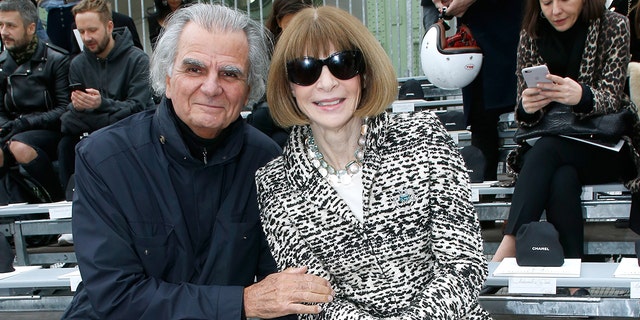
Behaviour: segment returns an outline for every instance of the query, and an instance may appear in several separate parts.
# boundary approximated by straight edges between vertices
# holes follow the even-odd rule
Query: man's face
[[[18,11],[5,11],[0,13],[0,34],[3,44],[8,51],[19,51],[25,48],[31,41],[35,32],[35,22],[25,27],[22,19]]]
[[[234,32],[208,31],[192,23],[188,23],[185,27],[177,44],[177,52],[171,75],[166,78],[166,96],[172,100],[176,114],[194,133],[203,138],[209,139],[215,137],[231,123],[237,119],[242,109],[248,102],[249,87],[247,81],[249,64],[248,57],[248,44],[246,36],[242,31]]]
[[[84,46],[93,53],[102,58],[104,58],[109,54],[108,48],[110,50],[109,45],[112,38],[113,22],[109,20],[106,24],[100,20],[99,14],[95,12],[89,11],[76,14],[75,19],[76,25],[82,39]]]

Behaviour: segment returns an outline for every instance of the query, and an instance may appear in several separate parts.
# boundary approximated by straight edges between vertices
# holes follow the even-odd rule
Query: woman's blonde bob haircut
[[[280,36],[272,58],[267,84],[267,100],[272,117],[277,124],[283,127],[309,124],[309,120],[298,107],[292,93],[292,85],[288,79],[286,68],[287,61],[306,56],[321,58],[329,56],[332,44],[335,52],[347,50],[361,50],[365,64],[364,71],[360,76],[362,89],[359,105],[354,115],[358,117],[371,117],[382,113],[396,99],[398,92],[397,76],[388,56],[377,40],[359,20],[345,11],[332,6],[324,6],[315,8],[307,8],[297,13]]]

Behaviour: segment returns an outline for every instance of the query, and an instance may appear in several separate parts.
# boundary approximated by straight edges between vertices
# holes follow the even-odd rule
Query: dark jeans
[[[524,162],[516,183],[507,224],[503,233],[515,235],[521,225],[534,221],[539,221],[543,211],[546,211],[546,217],[557,229],[566,258],[579,258],[583,257],[584,235],[581,196],[583,185],[617,182],[634,177],[636,172],[628,146],[617,152],[560,137],[544,137],[537,141],[533,147],[524,155]]]
[[[80,140],[80,136],[63,135],[58,145],[58,154],[59,176],[60,181],[64,190],[66,191],[69,179],[74,172],[75,160],[75,146]]]

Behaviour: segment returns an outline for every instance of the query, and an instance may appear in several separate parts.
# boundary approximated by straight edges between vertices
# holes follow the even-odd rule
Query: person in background
[[[83,88],[72,88],[71,101],[61,119],[61,131],[63,136],[58,146],[59,168],[60,180],[65,190],[70,177],[74,173],[75,159],[75,146],[80,139],[96,130],[116,122],[130,115],[146,109],[154,108],[151,88],[148,81],[149,59],[147,54],[133,45],[132,36],[127,28],[114,29],[109,1],[101,0],[81,0],[72,10],[77,28],[84,44],[84,50],[73,59],[70,66],[69,77],[70,84],[80,84]]]
[[[56,44],[66,49],[72,58],[82,51],[75,37],[73,31],[76,27],[74,17],[71,11],[73,7],[81,0],[40,0],[39,5],[46,12],[45,15],[47,18],[47,28],[46,33],[51,35],[51,41]],[[128,15],[112,11],[112,19],[115,28],[126,27],[131,33],[133,42],[136,47],[143,49],[136,26],[132,18]]]
[[[165,22],[170,15],[178,9],[189,4],[193,0],[154,0],[154,6],[151,11],[147,12],[147,19],[149,31],[149,37],[152,50],[155,49],[158,38],[164,28]]]
[[[277,43],[279,36],[293,16],[299,11],[305,8],[311,7],[313,4],[311,0],[274,0],[271,12],[266,22],[267,29],[271,31],[275,43]],[[251,114],[247,116],[247,122],[261,131],[276,141],[283,149],[286,144],[289,132],[285,129],[278,126],[274,123],[269,110],[267,101],[263,98],[253,106]]]
[[[498,123],[502,113],[513,112],[516,101],[516,54],[522,18],[523,1],[503,0],[432,0],[439,10],[446,6],[446,16],[457,17],[458,24],[464,24],[469,27],[473,36],[483,53],[483,59],[480,72],[473,82],[462,89],[464,112],[467,124],[470,125],[472,145],[480,149],[485,157],[486,161],[484,176],[485,181],[497,180],[497,168],[500,160],[499,149]]]
[[[38,6],[44,10],[46,19],[46,31],[49,38],[50,42],[64,49],[68,52],[74,52],[74,46],[77,47],[75,43],[76,41],[72,32],[74,20],[70,9],[81,0],[38,0]]]
[[[52,163],[57,157],[55,148],[60,138],[60,117],[69,102],[68,76],[69,59],[65,50],[41,41],[35,34],[38,18],[36,6],[29,0],[2,0],[0,4],[0,33],[5,50],[0,55],[0,171],[3,176],[16,163],[32,178],[38,182],[46,194],[46,201],[58,201],[64,199],[64,194],[57,176],[53,170]]]
[[[303,9],[313,6],[313,0],[274,0],[272,6],[270,13],[265,24],[268,30],[273,34],[274,42],[277,42],[280,35],[297,12]]]
[[[436,116],[429,112],[389,114],[384,111],[398,96],[397,80],[391,61],[377,40],[357,18],[338,8],[328,6],[304,9],[296,14],[280,37],[274,53],[268,79],[267,97],[275,122],[292,129],[284,154],[260,169],[256,175],[260,213],[268,242],[280,271],[292,267],[308,267],[310,273],[328,279],[337,294],[332,302],[321,304],[321,319],[371,319],[378,318],[411,319],[490,319],[477,300],[479,290],[487,274],[487,265],[483,253],[479,225],[470,197],[469,179],[462,159],[452,139]]]
[[[637,0],[613,0],[610,5],[609,9],[625,16],[629,19],[630,25],[630,45],[631,61],[640,61],[640,16],[638,13],[638,7],[640,6],[640,2]]]
[[[222,319],[273,318],[290,314],[319,313],[316,303],[332,301],[334,293],[326,279],[306,273],[306,268],[291,268],[278,273],[259,220],[255,182],[255,170],[282,152],[276,143],[244,122],[240,114],[241,108],[263,96],[269,60],[268,38],[264,28],[245,14],[221,5],[196,4],[179,10],[166,21],[166,28],[151,59],[150,76],[154,89],[165,96],[157,109],[138,113],[83,139],[77,146],[76,181],[73,209],[73,234],[82,283],[62,319]]]
[[[438,21],[440,13],[432,0],[421,0],[422,14],[422,21],[425,32],[430,28],[430,26]]]
[[[114,28],[126,27],[131,34],[133,43],[134,46],[144,51],[143,45],[142,45],[138,31],[134,21],[130,16],[112,10],[112,19]]]
[[[563,105],[568,106],[576,117],[613,113],[625,108],[635,110],[623,90],[629,58],[629,28],[626,17],[605,10],[605,0],[551,0],[545,1],[527,0],[518,53],[518,70],[532,66],[546,64],[551,73],[546,77],[553,83],[538,83],[537,87],[527,88],[523,76],[518,74],[518,103],[515,115],[519,126],[533,127],[542,120],[549,109]],[[505,257],[515,257],[515,235],[522,225],[540,219],[543,212],[557,230],[566,258],[583,258],[584,236],[581,196],[583,185],[625,181],[625,185],[635,194],[639,191],[638,164],[638,134],[637,129],[619,151],[613,151],[586,143],[558,136],[543,136],[532,145],[526,144],[518,147],[509,157],[509,164],[518,174],[507,224],[504,230],[504,236],[492,260],[500,261]],[[583,288],[570,288],[571,295],[589,295],[588,291]],[[637,118],[634,128],[638,127]]]

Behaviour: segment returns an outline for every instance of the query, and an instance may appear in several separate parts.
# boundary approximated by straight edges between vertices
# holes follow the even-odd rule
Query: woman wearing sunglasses
[[[397,96],[397,78],[390,60],[378,42],[360,21],[346,12],[333,7],[307,8],[296,15],[282,34],[274,52],[268,80],[267,98],[275,121],[281,125],[292,128],[288,143],[282,155],[257,172],[258,199],[266,235],[279,268],[306,266],[309,272],[329,279],[336,294],[333,302],[317,306],[322,318],[349,319],[398,317],[405,319],[489,319],[489,315],[478,305],[477,296],[487,271],[478,224],[470,198],[470,191],[466,169],[454,143],[437,118],[430,113],[389,114],[385,111]]]

